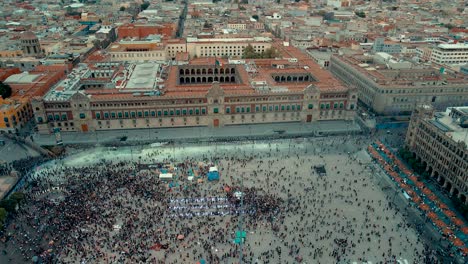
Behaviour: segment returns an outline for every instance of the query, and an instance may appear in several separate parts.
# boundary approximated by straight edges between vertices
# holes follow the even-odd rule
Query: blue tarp
[[[220,180],[219,179],[219,173],[216,171],[211,171],[213,172],[208,172],[208,181]]]

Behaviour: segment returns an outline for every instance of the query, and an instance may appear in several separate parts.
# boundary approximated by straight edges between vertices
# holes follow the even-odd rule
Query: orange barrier
[[[428,218],[430,218],[434,224],[441,230],[444,235],[449,235],[449,240],[457,247],[458,247],[463,254],[468,254],[468,247],[466,247],[461,239],[457,238],[453,231],[446,223],[439,219],[436,213],[432,211],[428,205],[423,203],[421,198],[416,194],[408,184],[404,183],[403,179],[393,169],[392,165],[388,164],[372,145],[369,145],[367,149],[368,151],[377,162],[380,163],[385,170],[399,185],[403,189],[404,189],[421,210],[425,211]],[[457,218],[455,213],[453,211],[449,210],[447,205],[439,200],[437,196],[429,189],[425,187],[423,182],[418,181],[417,177],[397,158],[378,140],[376,142],[379,147],[408,178],[415,183],[415,188],[417,188],[440,208],[441,208],[443,212],[449,219],[453,223],[465,234],[468,234],[468,227],[466,227],[461,219]]]

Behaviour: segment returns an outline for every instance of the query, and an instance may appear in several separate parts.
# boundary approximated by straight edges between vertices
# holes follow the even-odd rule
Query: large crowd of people
[[[355,154],[366,146],[367,138],[356,136],[306,140],[282,140],[269,142],[217,143],[207,146],[187,145],[137,149],[130,156],[119,150],[99,151],[100,160],[92,161],[89,156],[79,161],[72,156],[35,171],[25,189],[26,201],[19,210],[13,223],[9,225],[3,238],[1,260],[17,263],[36,261],[60,263],[195,263],[203,259],[208,263],[237,263],[241,257],[245,263],[320,263],[359,262],[386,263],[404,259],[411,263],[439,263],[426,243],[397,210],[377,184],[377,180]],[[171,163],[178,168],[174,182],[159,181],[156,171],[141,165]],[[220,181],[207,181],[204,168],[188,166],[199,162],[212,163],[219,167]],[[199,181],[186,179],[189,169],[199,170]],[[314,168],[323,165],[327,173],[318,174]],[[239,241],[239,231],[247,234]]]
[[[12,162],[8,163],[0,164],[0,175],[8,175],[13,171],[19,172],[21,176],[29,172],[32,168],[45,162],[49,160],[50,158],[43,156],[36,156],[34,157],[30,157],[12,161]]]

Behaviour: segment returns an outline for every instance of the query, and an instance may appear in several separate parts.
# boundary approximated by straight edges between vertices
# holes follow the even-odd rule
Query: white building
[[[227,26],[228,29],[230,29],[245,30],[247,27],[248,26],[244,23],[228,23]]]
[[[187,51],[191,56],[204,57],[209,57],[216,56],[220,57],[224,56],[235,57],[242,57],[246,46],[251,45],[256,52],[260,53],[271,47],[272,43],[272,39],[265,37],[254,37],[252,38],[187,38]]]
[[[468,63],[468,44],[460,43],[455,44],[441,44],[434,48],[432,52],[430,60],[433,62],[440,64],[463,64]]]

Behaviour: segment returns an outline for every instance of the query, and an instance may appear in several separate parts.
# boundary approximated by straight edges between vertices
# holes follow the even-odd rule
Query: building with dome
[[[25,32],[21,34],[20,41],[21,47],[24,55],[27,56],[31,56],[35,57],[42,56],[42,52],[39,40],[35,34],[33,32],[29,31],[25,31]]]

